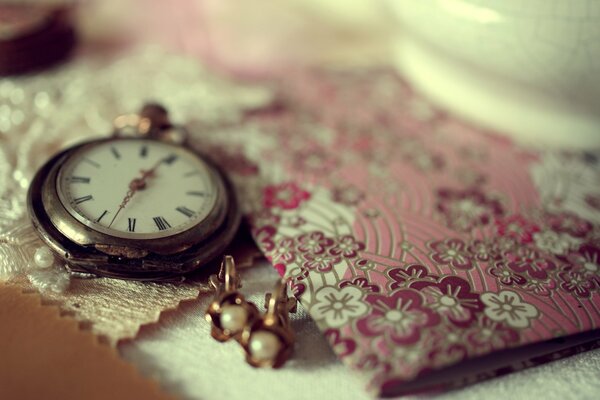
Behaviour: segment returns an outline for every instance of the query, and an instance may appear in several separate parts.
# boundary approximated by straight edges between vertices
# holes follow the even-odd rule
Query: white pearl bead
[[[242,306],[236,305],[224,305],[222,309],[220,316],[220,324],[223,329],[226,329],[233,333],[241,331],[244,327],[247,321],[248,317],[247,312]]]
[[[267,331],[259,331],[252,334],[249,344],[249,349],[252,357],[260,361],[267,361],[274,360],[279,353],[282,346],[281,342],[275,334]]]
[[[55,260],[54,255],[50,249],[45,246],[43,246],[36,249],[34,256],[34,262],[38,268],[43,269],[49,268],[53,265]]]

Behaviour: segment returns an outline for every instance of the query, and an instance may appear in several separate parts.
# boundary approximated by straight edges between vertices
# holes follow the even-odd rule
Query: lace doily
[[[0,282],[9,280],[27,291],[35,290],[31,282],[24,277],[29,269],[35,249],[42,244],[31,227],[26,210],[26,194],[30,181],[38,167],[57,151],[75,142],[110,133],[114,117],[125,112],[133,112],[147,101],[159,101],[169,109],[174,121],[196,120],[196,128],[203,129],[237,123],[246,111],[261,107],[271,102],[272,93],[265,87],[240,85],[220,77],[205,69],[193,59],[169,54],[158,48],[144,47],[128,53],[109,56],[91,56],[83,52],[71,62],[44,74],[0,80]],[[183,300],[192,299],[208,289],[203,283],[191,282],[178,285],[129,282],[102,278],[85,280],[72,280],[70,288],[62,294],[49,290],[42,293],[44,301],[58,303],[64,313],[71,314],[98,335],[114,345],[120,339],[134,337],[141,325],[156,321],[163,310],[174,308]]]

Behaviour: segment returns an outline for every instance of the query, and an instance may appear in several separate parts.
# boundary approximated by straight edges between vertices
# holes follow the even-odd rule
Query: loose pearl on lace
[[[237,305],[224,305],[222,309],[220,316],[220,323],[222,328],[228,330],[233,333],[241,331],[244,327],[248,319],[247,311],[241,306]]]
[[[34,262],[37,267],[41,269],[45,269],[49,268],[53,265],[55,260],[54,255],[49,248],[45,246],[40,246],[42,247],[37,248],[34,255]]]
[[[274,360],[279,353],[282,345],[278,337],[274,334],[263,330],[253,333],[249,343],[249,349],[253,358],[260,361],[267,361]]]

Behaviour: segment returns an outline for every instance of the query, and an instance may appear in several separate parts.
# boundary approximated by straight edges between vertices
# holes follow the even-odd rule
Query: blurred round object
[[[69,16],[69,9],[65,7],[53,7],[30,4],[0,4],[0,75],[9,75],[25,73],[52,65],[62,60],[69,54],[75,43],[75,34]]]
[[[403,1],[388,0],[387,4],[398,18],[401,34],[396,42],[398,67],[415,88],[448,110],[485,127],[509,134],[522,142],[557,146],[586,147],[600,145],[600,8],[600,2],[573,0],[565,3],[542,0],[437,0]]]

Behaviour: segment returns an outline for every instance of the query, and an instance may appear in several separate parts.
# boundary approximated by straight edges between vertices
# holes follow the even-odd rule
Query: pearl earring
[[[246,325],[239,340],[246,354],[246,359],[249,364],[255,367],[266,367],[279,368],[288,360],[292,353],[295,339],[293,331],[290,324],[289,313],[296,311],[297,300],[287,296],[287,286],[285,280],[280,280],[277,285],[273,294],[267,292],[265,300],[266,312],[262,317]]]
[[[211,333],[212,337],[221,342],[223,342],[240,335],[246,325],[254,322],[258,315],[258,309],[253,303],[246,301],[244,297],[238,290],[241,286],[241,282],[237,274],[234,258],[228,255],[224,258],[218,275],[211,275],[209,279],[210,284],[216,291],[215,298],[208,308],[205,315],[206,320],[212,324]]]

